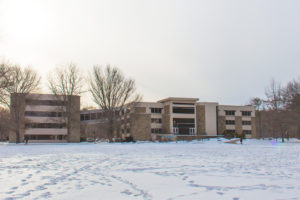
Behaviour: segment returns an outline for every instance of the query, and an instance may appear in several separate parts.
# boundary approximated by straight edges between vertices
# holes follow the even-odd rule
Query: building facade
[[[11,95],[11,108],[10,108],[13,125],[9,135],[9,142],[16,142],[18,136],[20,142],[23,142],[26,137],[29,142],[80,142],[80,96],[67,96],[67,97],[48,94],[23,94],[15,93]],[[20,133],[17,133],[18,129]]]
[[[243,134],[246,138],[250,138],[256,135],[255,120],[255,111],[253,106],[234,106],[220,105],[214,102],[198,102],[198,98],[184,98],[171,97],[155,102],[140,102],[129,104],[122,110],[120,111],[114,131],[114,137],[124,139],[131,137],[135,140],[189,140],[207,137],[215,137],[227,135],[236,136]],[[104,113],[98,115],[92,114],[97,111],[85,111],[81,113],[81,121],[84,126],[88,127],[85,132],[93,133],[99,135],[98,131],[107,132],[107,127],[104,127],[105,121],[105,117]],[[103,129],[96,129],[101,126]]]

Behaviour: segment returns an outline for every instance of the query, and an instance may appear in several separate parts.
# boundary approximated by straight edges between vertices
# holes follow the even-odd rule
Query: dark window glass
[[[226,120],[226,125],[235,125],[235,120]]]
[[[64,101],[54,100],[40,100],[26,99],[26,101],[25,101],[27,105],[42,105],[57,106],[64,106],[65,104],[65,102]]]
[[[243,130],[243,134],[252,134],[252,131],[250,130]]]
[[[151,118],[151,123],[162,123],[162,119],[160,118]]]
[[[66,123],[26,123],[25,126],[27,128],[64,128],[66,127]]]
[[[96,118],[96,113],[91,113],[91,120],[95,120]]]
[[[242,116],[251,116],[251,111],[242,111]]]
[[[195,128],[195,119],[193,118],[173,118],[173,128],[178,128],[178,134],[189,134],[190,130],[190,128]]]
[[[251,121],[242,121],[242,125],[251,125]]]
[[[225,110],[225,115],[235,116],[233,115],[235,115],[235,111],[233,110]]]
[[[90,114],[88,113],[89,114],[84,114],[84,120],[90,120]]]
[[[80,116],[80,120],[83,121],[84,121],[84,114],[81,114]]]
[[[35,111],[25,111],[25,115],[24,113],[25,116],[29,116],[44,117],[60,117],[62,116],[62,112],[51,112]]]
[[[162,108],[151,108],[151,113],[162,113]]]
[[[194,114],[195,112],[195,111],[194,107],[173,107],[173,113],[186,114]]]
[[[158,134],[162,133],[162,129],[160,128],[152,128],[151,131],[151,133],[158,133]]]
[[[224,132],[228,133],[232,133],[233,134],[237,131],[230,129],[228,129]]]

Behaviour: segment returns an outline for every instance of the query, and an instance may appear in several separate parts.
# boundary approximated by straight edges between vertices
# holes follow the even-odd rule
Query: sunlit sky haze
[[[71,62],[77,64],[86,76],[93,66],[110,64],[119,67],[127,76],[136,79],[138,91],[144,95],[144,101],[153,101],[170,96],[191,97],[196,97],[203,101],[215,101],[225,104],[245,104],[251,97],[258,96],[263,97],[265,88],[273,77],[283,83],[300,76],[300,0],[213,0],[126,0],[0,0],[0,59],[5,60],[25,66],[30,65],[43,76],[44,91],[47,92],[45,85],[48,73],[56,67],[65,65]],[[83,101],[85,105],[91,104],[85,95]]]

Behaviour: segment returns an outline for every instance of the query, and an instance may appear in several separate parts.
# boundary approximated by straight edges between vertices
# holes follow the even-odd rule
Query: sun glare
[[[17,42],[24,43],[24,41],[33,41],[31,40],[38,41],[43,37],[47,31],[47,11],[43,5],[41,1],[17,1],[11,0],[13,1],[3,1],[3,8],[4,12],[2,13],[3,21],[4,39],[13,42]]]

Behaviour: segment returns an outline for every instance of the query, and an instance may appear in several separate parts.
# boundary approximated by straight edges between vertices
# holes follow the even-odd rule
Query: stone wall
[[[218,135],[223,135],[225,130],[226,130],[225,117],[226,116],[218,116],[218,128],[219,132]]]
[[[196,108],[196,112],[197,128],[197,135],[204,135],[206,134],[205,117],[205,105],[197,105]]]
[[[170,113],[170,105],[165,105],[163,111],[164,109],[164,113],[162,115],[162,133],[165,134],[169,134],[171,133],[170,126],[170,122],[171,124],[170,119],[171,121],[170,116],[171,118]]]
[[[242,134],[243,131],[242,126],[242,117],[240,116],[236,116],[235,119],[235,129],[237,134]]]
[[[68,142],[80,142],[80,96],[72,96],[71,99],[72,104],[70,110],[72,118],[71,119],[71,126],[70,131],[68,137]]]
[[[252,135],[251,133],[252,137],[253,138],[258,138],[257,132],[256,119],[257,118],[253,117],[251,119],[251,123]]]
[[[12,124],[11,125],[11,129],[9,133],[9,142],[14,143],[16,142],[16,130],[19,125],[19,142],[23,142],[24,141],[25,123],[24,117],[25,107],[25,99],[26,95],[24,94],[11,94],[11,103],[10,107]],[[16,116],[17,117],[19,118],[19,123],[17,124]]]
[[[131,114],[130,121],[130,133],[133,137],[134,140],[143,140],[141,141],[147,140],[151,140],[151,114],[139,114],[133,113],[135,114]]]

